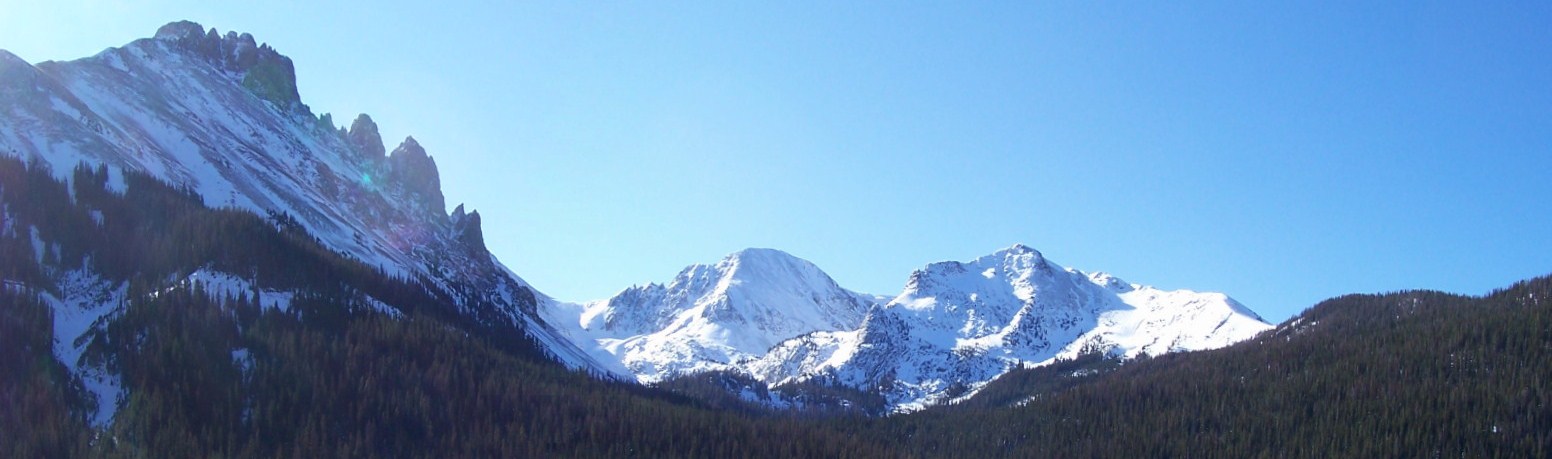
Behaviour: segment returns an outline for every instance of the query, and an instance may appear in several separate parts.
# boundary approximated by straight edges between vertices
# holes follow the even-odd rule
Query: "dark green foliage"
[[[49,306],[35,295],[20,293],[14,288],[0,287],[0,456],[15,458],[40,457],[64,457],[78,453],[86,444],[88,430],[85,423],[86,401],[82,398],[85,390],[52,355],[52,318]]]
[[[84,388],[53,355],[54,322],[51,309],[38,290],[52,290],[54,286],[41,263],[68,264],[62,258],[78,261],[78,257],[62,255],[45,247],[40,258],[32,243],[33,227],[64,228],[74,223],[69,212],[48,212],[55,205],[68,205],[69,196],[64,186],[51,177],[46,166],[37,163],[29,167],[10,159],[0,169],[0,226],[0,457],[63,457],[77,453],[87,444],[86,416],[89,410]],[[14,214],[25,213],[42,216],[29,222],[18,221]]]
[[[1034,396],[1046,397],[1071,387],[1095,380],[1119,367],[1122,361],[1100,353],[1089,353],[1070,360],[1060,360],[1044,366],[1015,369],[990,382],[966,402],[942,408],[944,410],[967,410],[1005,408],[1028,403]]]
[[[99,444],[99,452],[139,452],[128,456],[190,457],[214,455],[233,456],[247,431],[242,424],[244,389],[242,374],[230,352],[239,346],[239,334],[232,308],[256,308],[238,301],[224,302],[210,299],[197,284],[192,288],[176,288],[138,296],[101,332],[96,335],[88,350],[89,358],[106,360],[108,368],[121,375],[130,395],[106,434],[118,441]]]
[[[676,403],[635,386],[603,382],[544,363],[515,357],[440,322],[419,317],[395,318],[373,313],[357,314],[326,330],[295,314],[272,309],[262,311],[242,298],[219,300],[202,297],[196,285],[134,302],[106,333],[104,348],[123,370],[130,398],[107,433],[119,441],[98,444],[94,454],[106,457],[166,456],[291,457],[722,457],[767,455],[773,457],[876,457],[876,449],[795,419],[758,418]],[[239,328],[234,316],[255,315],[250,324]],[[248,358],[234,358],[234,351],[247,352]]]
[[[856,416],[874,416],[886,413],[888,406],[883,396],[850,388],[824,378],[818,378],[772,387],[744,373],[729,371],[716,371],[682,376],[657,383],[652,387],[683,395],[698,404],[718,410],[730,410],[753,414],[813,417]],[[772,403],[787,408],[772,408]],[[746,395],[753,400],[745,400]]]
[[[808,411],[820,413],[833,413],[879,415],[886,413],[888,408],[888,402],[882,395],[851,388],[827,378],[816,378],[801,382],[783,385],[770,389],[788,399],[801,401]]]
[[[739,393],[746,391],[762,399],[770,399],[770,391],[764,383],[742,373],[727,371],[717,371],[677,377],[654,384],[656,388],[685,396],[687,400],[713,409],[738,411],[754,414],[767,414],[776,412],[764,405],[740,398]]]

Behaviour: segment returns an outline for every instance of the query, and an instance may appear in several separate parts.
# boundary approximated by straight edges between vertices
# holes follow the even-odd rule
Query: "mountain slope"
[[[361,114],[348,130],[335,127],[331,116],[314,117],[296,92],[292,61],[246,34],[219,34],[188,21],[164,25],[154,36],[77,61],[31,64],[0,50],[0,154],[46,165],[58,178],[74,181],[82,176],[70,172],[84,163],[109,192],[126,193],[132,175],[167,183],[208,207],[236,209],[267,217],[277,227],[298,229],[331,251],[343,254],[385,275],[418,286],[473,327],[535,339],[569,366],[602,373],[596,363],[536,316],[540,295],[485,250],[478,213],[458,208],[447,214],[434,161],[414,138],[405,139],[388,155],[371,118]],[[56,355],[78,372],[83,343],[78,338],[118,310],[130,277],[87,271],[54,272],[23,287],[44,290],[38,282],[75,286],[51,292],[62,324]],[[248,272],[229,272],[193,266],[177,268],[173,282],[184,282],[200,276],[224,279],[235,291],[266,290],[293,296],[308,293],[280,288]],[[99,423],[111,418],[112,406],[105,406]],[[387,298],[368,298],[383,305]]]
[[[1031,248],[1019,244],[967,263],[951,262],[935,263],[912,274],[902,294],[870,312],[860,328],[852,332],[809,335],[782,343],[750,367],[754,374],[775,385],[821,377],[851,388],[879,390],[897,409],[911,410],[971,393],[982,385],[1013,368],[1096,352],[1125,357],[1217,348],[1243,340],[1272,327],[1243,306],[1223,294],[1165,290],[1126,283],[1103,273],[1088,274],[1056,265]]]
[[[709,372],[743,373],[770,387],[814,383],[883,395],[893,410],[912,410],[969,394],[1010,369],[1096,352],[1127,358],[1171,352],[1217,348],[1243,340],[1272,327],[1242,305],[1222,294],[1163,290],[1127,283],[1103,273],[1088,274],[1054,265],[1033,249],[1017,245],[967,263],[939,262],[913,273],[902,293],[889,301],[847,291],[810,263],[778,251],[756,248],[732,254],[717,264],[689,266],[670,283],[632,287],[607,300],[583,304],[547,303],[542,309],[550,323],[569,323],[568,336],[600,360],[620,362],[613,370],[648,383]]]
[[[554,324],[573,324],[568,333],[582,347],[596,347],[600,359],[612,359],[620,363],[618,369],[648,384],[672,377],[703,372],[741,368],[741,363],[763,354],[772,346],[788,338],[814,332],[852,329],[859,325],[866,310],[881,299],[844,290],[815,265],[775,249],[748,249],[729,255],[715,265],[690,265],[668,283],[630,287],[610,299],[583,304],[550,303],[544,308],[547,319]]]
[[[395,274],[434,273],[424,267],[433,252],[457,247],[439,247],[454,228],[442,207],[440,191],[424,186],[436,182],[436,168],[414,139],[407,139],[386,159],[373,122],[364,115],[355,122],[356,133],[336,131],[329,117],[315,118],[296,96],[290,61],[247,35],[207,33],[196,24],[184,22],[166,25],[154,36],[74,62],[46,62],[34,67],[7,53],[0,60],[4,72],[6,116],[0,118],[0,151],[49,163],[57,171],[69,171],[79,163],[106,164],[116,176],[122,170],[139,171],[197,193],[209,206],[243,208],[262,215],[287,214],[329,246]]]

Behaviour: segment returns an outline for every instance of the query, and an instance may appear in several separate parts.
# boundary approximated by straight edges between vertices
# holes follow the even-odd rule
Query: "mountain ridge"
[[[670,376],[732,368],[738,363],[766,350],[788,336],[851,327],[859,323],[866,308],[881,299],[846,290],[811,263],[776,249],[748,249],[733,253],[713,264],[691,264],[667,283],[651,283],[629,287],[609,299],[581,303],[547,302],[546,319],[553,323],[571,323],[567,332],[580,347],[600,349],[615,357],[628,374],[643,382],[656,382]]]
[[[1271,327],[1257,317],[1240,315],[1241,306],[1225,295],[1184,290],[1164,291],[1136,284],[1100,286],[1084,272],[1051,263],[1038,251],[1020,244],[968,262],[938,262],[912,273],[902,294],[874,311],[857,339],[824,343],[812,340],[795,343],[781,353],[833,352],[832,357],[822,364],[789,368],[775,375],[778,381],[800,381],[817,377],[835,380],[846,386],[878,388],[898,410],[913,410],[974,393],[981,386],[1014,367],[1045,364],[1060,358],[1071,358],[1096,351],[1128,358],[1186,350],[1212,349],[1245,339]],[[1233,321],[1235,327],[1222,330],[1222,324]]]
[[[457,310],[473,328],[537,339],[551,356],[570,367],[602,375],[599,365],[536,315],[540,295],[485,250],[478,212],[446,212],[434,159],[413,137],[387,155],[372,118],[361,114],[349,129],[333,125],[332,115],[314,116],[295,91],[295,74],[290,59],[247,34],[224,34],[185,20],[162,27],[156,34],[73,61],[45,61],[34,66],[6,51],[0,60],[0,154],[48,165],[58,179],[71,181],[78,166],[99,170],[108,192],[126,193],[128,175],[143,174],[197,197],[204,206],[244,210],[269,219],[280,228],[299,228],[323,246],[378,270],[391,279],[404,279],[426,290],[432,300]],[[59,314],[98,327],[121,306],[84,299],[61,298]],[[79,327],[60,337],[60,357],[74,373],[90,371],[80,359],[80,334],[93,332]],[[191,268],[183,276],[229,276],[258,290],[272,288],[249,272],[215,273]],[[104,282],[86,290],[120,291],[126,281],[80,274]],[[105,409],[111,419],[112,397],[103,397]]]
[[[727,339],[725,319],[738,324],[744,320],[738,286],[764,293],[762,309],[805,308],[814,289],[759,288],[793,283],[781,274],[804,273],[824,282],[796,282],[846,291],[811,263],[772,249],[746,249],[729,255],[715,265],[697,264],[685,268],[668,284],[651,283],[631,287],[608,299],[579,304],[552,302],[541,308],[550,322],[576,324],[565,332],[579,348],[591,349],[597,359],[619,361],[614,369],[647,384],[706,372],[731,371],[746,374],[771,387],[816,382],[887,394],[894,410],[913,410],[966,395],[1012,368],[1046,363],[1091,352],[1109,353],[1124,358],[1221,347],[1247,338],[1272,327],[1255,313],[1222,293],[1166,290],[1128,283],[1106,273],[1088,273],[1055,265],[1030,246],[1017,244],[968,261],[937,261],[911,273],[900,295],[852,303],[845,320],[799,329],[735,328],[737,337],[759,336],[757,347]],[[766,269],[739,271],[743,259],[764,260],[776,255],[780,266],[803,266],[802,270]],[[707,352],[727,347],[738,352]]]

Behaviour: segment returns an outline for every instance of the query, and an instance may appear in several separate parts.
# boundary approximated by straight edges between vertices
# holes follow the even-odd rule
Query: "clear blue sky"
[[[683,267],[750,246],[779,248],[813,261],[848,288],[893,296],[913,269],[938,260],[964,260],[1021,242],[1065,265],[1162,287],[1225,291],[1277,322],[1331,295],[1425,287],[1475,295],[1552,269],[1552,2],[1433,2],[1012,2],[974,6],[920,2],[656,2],[441,6],[428,2],[169,2],[0,0],[0,46],[32,61],[79,58],[147,35],[177,18],[252,34],[295,60],[303,101],[345,123],[359,111],[373,114],[392,143],[412,133],[438,161],[449,204],[464,202],[483,213],[488,245],[507,265],[548,294],[573,301],[606,297],[631,284],[666,280]]]

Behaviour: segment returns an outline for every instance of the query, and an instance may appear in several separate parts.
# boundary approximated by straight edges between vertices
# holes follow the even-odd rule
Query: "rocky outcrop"
[[[0,82],[7,83],[0,86],[0,97],[5,97],[10,94],[22,94],[33,91],[38,82],[38,70],[19,57],[5,50],[0,50]]]
[[[373,161],[382,161],[385,156],[385,147],[377,126],[368,114],[360,114],[352,123],[347,133],[347,140],[363,158]]]
[[[406,194],[424,209],[437,215],[445,215],[444,197],[440,189],[439,174],[435,162],[418,143],[413,137],[408,137],[392,153],[388,158],[387,178],[390,183],[400,186]]]
[[[464,207],[461,203],[455,209],[450,217],[454,239],[467,249],[471,255],[476,256],[487,253],[487,249],[483,240],[481,225],[481,219],[477,210],[465,214]]]
[[[257,44],[252,34],[229,32],[223,37],[215,28],[204,30],[201,25],[187,20],[168,24],[160,28],[155,35],[156,39],[171,42],[206,59],[219,68],[239,76],[242,85],[257,96],[283,109],[297,109],[303,107],[296,85],[294,65],[289,58],[280,54],[267,44]]]

